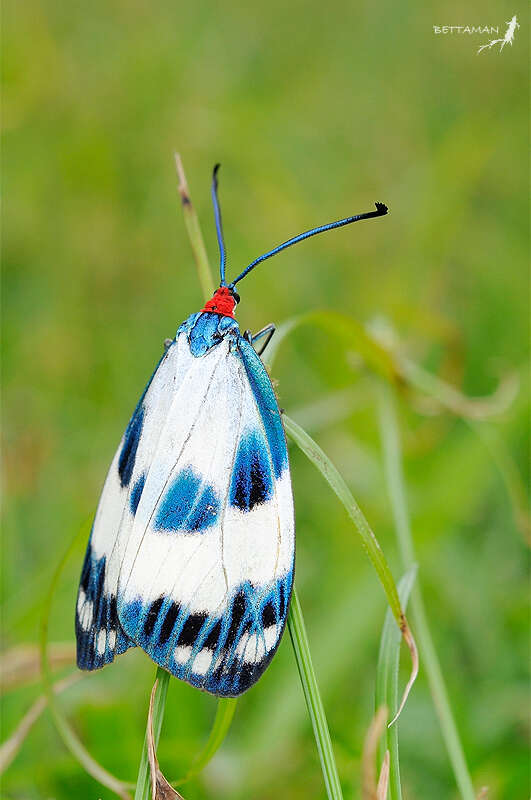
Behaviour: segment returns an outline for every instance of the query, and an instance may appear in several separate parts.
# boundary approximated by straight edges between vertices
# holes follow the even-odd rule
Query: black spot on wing
[[[180,612],[180,608],[179,604],[172,602],[167,611],[159,636],[159,640],[161,644],[165,644],[169,640]]]
[[[89,544],[86,552],[83,565],[82,570],[80,581],[80,585],[86,594],[89,584],[90,580],[91,568],[91,548]]]
[[[252,510],[255,506],[268,500],[272,494],[272,477],[266,443],[261,433],[255,430],[245,432],[240,441],[235,460],[230,490],[230,504],[246,512]]]
[[[124,437],[124,442],[120,454],[118,464],[118,471],[122,487],[127,487],[131,479],[135,462],[138,446],[144,422],[144,409],[141,403],[139,403],[127,427]]]
[[[215,650],[217,646],[221,632],[222,625],[219,618],[210,631],[203,645],[203,646],[212,650]]]
[[[255,664],[251,663],[245,663],[240,666],[238,679],[239,691],[242,692],[247,688],[254,682],[253,678],[255,670]]]
[[[246,610],[246,600],[245,595],[241,590],[234,598],[232,605],[232,610],[231,621],[225,643],[225,647],[230,648],[234,642]]]
[[[279,589],[279,617],[281,620],[284,616],[285,610],[285,596],[284,587],[281,582]]]
[[[262,611],[261,617],[262,621],[262,625],[264,629],[268,627],[272,626],[276,624],[276,617],[274,607],[270,600],[264,607]]]
[[[178,646],[193,646],[195,643],[199,633],[207,617],[205,613],[198,613],[196,614],[191,614],[187,619],[179,635],[177,642]]]
[[[96,601],[103,596],[103,591],[105,576],[105,562],[102,558],[103,563],[100,569],[97,577],[96,586],[94,593],[95,599]]]
[[[148,638],[152,635],[160,610],[165,599],[161,596],[152,602],[145,617],[143,628],[144,633]]]

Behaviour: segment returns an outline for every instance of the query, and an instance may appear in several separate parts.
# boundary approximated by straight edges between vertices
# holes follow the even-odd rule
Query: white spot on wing
[[[108,646],[111,651],[114,651],[116,642],[116,631],[115,629],[111,629],[108,633]]]
[[[243,659],[245,663],[256,663],[262,660],[265,654],[265,651],[263,639],[260,633],[249,636]]]
[[[188,646],[176,646],[174,653],[174,658],[177,663],[183,665],[187,663],[189,659],[192,652],[192,647]]]
[[[97,642],[96,647],[98,655],[102,655],[105,653],[106,643],[107,634],[105,629],[101,629],[97,637]]]
[[[271,625],[263,631],[265,640],[266,648],[268,652],[274,647],[276,643],[278,638],[277,629],[275,625]]]
[[[192,664],[192,671],[197,674],[204,675],[208,670],[211,664],[213,656],[213,651],[207,648],[203,648],[197,655],[195,659]]]
[[[91,600],[86,600],[83,608],[79,618],[80,625],[83,630],[87,631],[91,628],[93,617],[93,604]]]
[[[82,615],[81,614],[82,608],[85,602],[86,596],[84,590],[80,587],[79,592],[77,604],[77,608],[78,616]]]
[[[262,660],[266,654],[275,646],[278,638],[276,625],[272,625],[262,631],[249,636],[248,642],[244,643],[242,648],[242,642],[239,643],[237,651],[242,649],[243,659],[246,663],[256,663]]]

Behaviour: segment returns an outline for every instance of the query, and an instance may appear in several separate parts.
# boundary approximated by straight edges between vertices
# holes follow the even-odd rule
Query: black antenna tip
[[[220,163],[216,163],[213,169],[213,178],[216,179],[217,173],[221,165]]]
[[[375,205],[379,215],[384,215],[388,213],[388,207],[383,203],[379,202],[375,202]]]

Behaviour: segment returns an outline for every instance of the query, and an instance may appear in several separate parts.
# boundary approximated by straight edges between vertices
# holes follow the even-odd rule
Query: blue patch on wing
[[[131,479],[134,467],[139,442],[142,431],[144,420],[144,408],[140,401],[124,433],[124,439],[118,462],[118,472],[122,487],[127,487]]]
[[[145,473],[142,473],[135,483],[131,492],[130,499],[130,508],[133,515],[136,513],[142,494],[145,483]]]
[[[258,430],[251,430],[244,433],[239,442],[230,483],[229,498],[230,504],[246,512],[252,510],[255,506],[268,500],[272,494],[272,480],[271,467],[266,443],[262,433]]]
[[[276,397],[267,372],[262,362],[252,346],[243,337],[239,337],[238,344],[238,353],[244,366],[262,422],[276,478],[279,478],[288,465],[287,446],[283,427]]]
[[[192,613],[169,598],[161,595],[150,603],[144,603],[140,598],[119,608],[120,619],[129,636],[157,663],[175,676],[217,696],[238,696],[257,681],[269,664],[278,646],[285,626],[293,581],[292,571],[268,587],[256,587],[248,582],[243,583],[234,591],[221,616],[210,616],[206,612]],[[265,643],[256,660],[245,661],[243,652],[236,652],[243,637],[250,637],[252,641]],[[200,652],[209,664],[208,669],[194,673],[194,661]],[[268,651],[264,632],[273,626],[276,630]],[[186,661],[178,661],[181,652],[186,652]]]
[[[129,485],[133,472],[138,447],[144,423],[145,412],[143,404],[144,399],[156,373],[163,359],[167,356],[168,350],[160,358],[139,400],[131,418],[127,426],[123,439],[123,443],[120,454],[118,464],[118,471],[120,482],[122,487],[126,487]]]
[[[76,610],[76,622],[77,664],[80,669],[87,670],[97,669],[113,661],[115,657],[135,645],[123,631],[118,618],[116,597],[104,591],[106,560],[105,555],[99,559],[94,558],[89,540],[82,571],[79,591],[83,593],[84,601]]]
[[[217,520],[220,508],[220,500],[213,488],[202,480],[191,468],[187,467],[179,472],[166,491],[157,510],[154,522],[155,529],[174,532],[175,531],[197,532],[205,530],[213,525]]]

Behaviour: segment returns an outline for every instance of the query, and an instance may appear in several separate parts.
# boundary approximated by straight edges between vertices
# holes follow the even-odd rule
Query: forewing
[[[96,514],[84,561],[77,600],[76,617],[77,663],[80,668],[92,670],[112,661],[114,657],[135,644],[124,632],[119,622],[117,611],[117,596],[119,569],[127,541],[131,533],[137,506],[142,493],[142,476],[150,466],[171,401],[191,362],[190,350],[174,342],[163,356],[138,403],[115,455],[106,479]]]
[[[252,349],[241,337],[228,336],[205,355],[195,359],[174,396],[146,479],[124,555],[118,589],[118,614],[125,633],[158,663],[176,676],[217,695],[238,695],[254,683],[266,668],[278,644],[284,628],[293,579],[294,535],[292,499],[285,441],[275,397],[264,367]]]

